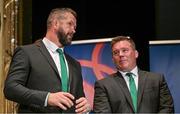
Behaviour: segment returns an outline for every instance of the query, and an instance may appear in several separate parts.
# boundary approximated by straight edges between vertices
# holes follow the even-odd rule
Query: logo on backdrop
[[[112,58],[110,45],[107,41],[106,43],[97,43],[81,44],[68,46],[66,49],[66,52],[79,61],[82,67],[82,73],[84,81],[83,83],[84,89],[86,96],[93,107],[94,88],[94,84],[96,80],[99,80],[105,77],[114,72],[115,72],[115,68],[113,62],[112,63]]]

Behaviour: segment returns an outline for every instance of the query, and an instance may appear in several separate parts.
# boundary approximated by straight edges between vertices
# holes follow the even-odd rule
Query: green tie
[[[135,82],[133,77],[133,73],[128,73],[126,74],[129,78],[129,85],[131,97],[133,102],[133,105],[136,113],[137,110],[137,92]]]
[[[63,52],[60,48],[58,49],[57,50],[57,51],[59,54],[60,63],[61,67],[61,81],[62,87],[62,91],[67,92],[68,90],[68,81],[67,68],[65,62],[64,55],[63,57]]]

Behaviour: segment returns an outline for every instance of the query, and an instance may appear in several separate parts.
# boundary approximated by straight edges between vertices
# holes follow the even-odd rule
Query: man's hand
[[[48,105],[52,106],[56,106],[64,110],[67,110],[67,106],[69,108],[73,106],[74,104],[73,105],[74,96],[72,94],[64,92],[58,92],[56,93],[50,93],[49,97],[48,98]]]
[[[86,98],[82,97],[77,100],[76,101],[76,107],[75,105],[76,109],[76,111],[75,109],[76,113],[83,113],[90,112],[91,108],[91,107]]]

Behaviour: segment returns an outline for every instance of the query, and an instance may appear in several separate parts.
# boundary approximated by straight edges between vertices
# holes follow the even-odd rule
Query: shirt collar
[[[135,68],[130,71],[130,72],[134,74],[134,76],[138,76],[138,70],[137,65]],[[124,72],[119,70],[119,71],[122,75],[123,76],[127,75],[125,74],[129,72]]]
[[[44,36],[43,40],[42,40],[46,47],[54,53],[58,51],[56,51],[59,47],[57,45],[45,37]],[[64,52],[64,48],[61,48],[63,52]]]

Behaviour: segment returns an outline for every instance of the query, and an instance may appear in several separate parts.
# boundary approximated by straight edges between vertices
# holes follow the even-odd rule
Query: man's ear
[[[58,29],[58,24],[59,24],[57,20],[54,20],[53,23],[53,27],[56,29]]]
[[[139,54],[137,50],[135,50],[135,57],[138,58]]]

